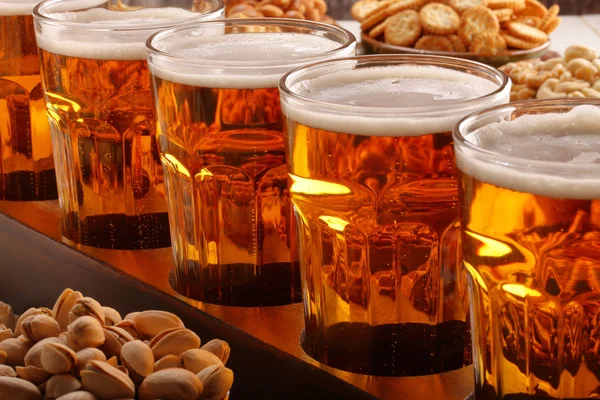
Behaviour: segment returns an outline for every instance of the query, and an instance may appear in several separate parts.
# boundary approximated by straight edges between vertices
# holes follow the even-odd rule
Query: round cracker
[[[448,5],[455,9],[457,12],[461,13],[465,11],[470,8],[472,8],[478,6],[485,5],[486,0],[449,0]]]
[[[498,33],[500,29],[498,20],[491,10],[488,8],[483,6],[479,6],[466,10],[462,15],[462,22],[458,32],[461,38],[464,43],[470,45],[471,41],[480,33],[488,31]]]
[[[430,3],[422,8],[419,14],[421,21],[421,25],[426,32],[437,35],[447,35],[456,32],[460,25],[460,16],[453,8],[439,3]]]
[[[560,11],[560,7],[559,6],[555,4],[548,9],[548,11],[538,27],[538,28],[542,28],[548,21],[553,19],[557,17]]]
[[[525,0],[525,6],[523,10],[518,11],[517,15],[524,15],[535,16],[543,19],[545,17],[548,10],[544,5],[537,0]]]
[[[399,12],[411,9],[418,10],[425,2],[425,0],[396,0],[388,9],[388,15],[393,15]]]
[[[361,23],[361,28],[363,31],[367,31],[387,18],[388,14],[387,13],[387,9],[391,4],[387,1],[383,2],[379,2],[379,6],[370,13],[368,15]]]
[[[511,21],[514,15],[514,12],[512,8],[503,8],[501,9],[497,9],[493,10],[494,15],[495,15],[499,22],[507,22]]]
[[[517,22],[511,22],[506,24],[506,28],[511,35],[518,38],[528,42],[538,43],[543,43],[548,41],[548,35],[544,32],[539,29],[532,27],[528,25]]]
[[[515,22],[519,22],[536,28],[540,27],[542,20],[541,18],[533,16],[518,16],[515,20]]]
[[[503,9],[508,8],[512,10],[518,9],[524,7],[524,0],[486,0],[486,5],[490,8],[495,10],[496,9]]]
[[[508,46],[514,48],[523,50],[527,50],[535,48],[539,46],[539,43],[528,42],[519,38],[513,36],[508,33],[503,31],[501,34],[506,41]]]
[[[371,12],[379,7],[379,1],[375,0],[359,0],[351,6],[350,13],[353,19],[358,20],[356,21],[362,22]]]
[[[467,52],[467,49],[464,43],[460,38],[458,35],[449,35],[448,38],[452,44],[455,52]]]
[[[387,26],[388,20],[388,18],[371,29],[368,34],[369,37],[376,38],[384,33],[385,27]]]
[[[560,25],[562,21],[560,17],[556,17],[548,21],[542,26],[541,25],[541,30],[548,34],[548,35],[555,31]]]
[[[442,52],[453,52],[454,48],[450,40],[445,36],[427,35],[423,35],[417,42],[414,47],[416,49],[433,51]]]
[[[418,12],[414,10],[405,10],[388,18],[388,23],[384,31],[384,41],[389,44],[408,47],[412,46],[421,35],[422,29]]]
[[[473,53],[485,54],[494,55],[505,51],[507,47],[506,41],[499,33],[489,32],[483,32],[473,39],[468,50]]]

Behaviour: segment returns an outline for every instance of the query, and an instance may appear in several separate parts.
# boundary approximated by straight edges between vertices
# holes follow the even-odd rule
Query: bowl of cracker
[[[351,8],[351,16],[361,23],[362,52],[366,54],[387,54],[391,53],[410,54],[441,55],[473,60],[494,66],[499,66],[511,62],[537,58],[543,55],[550,47],[550,34],[560,25],[559,8],[558,4],[548,8],[537,0],[358,0]]]

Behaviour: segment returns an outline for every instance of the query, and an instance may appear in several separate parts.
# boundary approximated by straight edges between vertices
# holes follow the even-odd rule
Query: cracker
[[[388,9],[388,15],[393,15],[399,12],[411,9],[418,10],[425,2],[425,0],[395,0],[392,5]]]
[[[408,47],[413,45],[420,36],[422,31],[422,29],[418,12],[414,10],[405,10],[388,18],[388,23],[384,31],[384,41],[389,44]]]
[[[560,17],[556,17],[549,20],[543,25],[539,28],[547,34],[550,34],[556,30],[561,23],[562,21]]]
[[[538,43],[543,43],[548,41],[548,35],[544,32],[536,28],[532,27],[528,25],[517,22],[512,22],[505,25],[509,33],[513,36],[519,38],[528,42]]]
[[[367,16],[371,12],[379,7],[379,1],[375,0],[360,0],[355,3],[351,6],[350,13],[352,18],[360,22],[362,22]]]
[[[449,35],[448,38],[452,44],[455,52],[467,52],[467,49],[465,45],[458,35]]]
[[[538,27],[538,28],[542,28],[547,22],[557,17],[560,11],[560,7],[558,5],[554,5],[548,9],[548,11]]]
[[[368,36],[375,38],[383,34],[388,22],[388,19],[385,20],[374,27],[369,31]]]
[[[507,47],[506,41],[499,33],[491,32],[483,32],[475,37],[471,43],[469,48],[469,52],[476,53],[494,55],[505,51]]]
[[[386,1],[387,2],[379,2],[378,7],[369,13],[365,19],[361,22],[361,28],[363,31],[367,31],[387,18],[388,14],[387,13],[387,9],[390,5],[390,3]]]
[[[485,5],[486,1],[487,0],[449,0],[448,5],[455,9],[457,12],[461,13],[467,10],[467,9],[482,5]]]
[[[483,32],[489,31],[497,33],[500,31],[498,19],[489,8],[482,6],[478,6],[467,10],[462,15],[462,22],[458,32],[460,37],[465,44],[469,45],[474,38],[474,37]]]
[[[495,15],[499,22],[507,22],[511,21],[514,15],[514,12],[512,8],[503,8],[501,9],[497,9],[493,10],[494,15]]]
[[[541,24],[542,20],[541,18],[533,16],[518,16],[515,20],[515,22],[519,22],[533,27],[539,28]]]
[[[445,36],[427,35],[423,35],[417,42],[414,47],[416,49],[433,51],[444,52],[453,52],[454,48],[450,40]]]
[[[453,8],[439,3],[430,3],[422,8],[419,13],[422,27],[426,32],[437,35],[447,35],[456,32],[460,25],[460,16]]]
[[[544,5],[537,0],[525,0],[525,8],[519,11],[517,15],[526,15],[533,16],[544,19],[548,10]]]
[[[503,9],[508,8],[512,10],[524,7],[524,0],[486,0],[486,5],[491,9]]]
[[[513,36],[508,33],[503,31],[501,34],[506,41],[508,46],[514,48],[518,49],[527,50],[535,48],[539,46],[539,43],[528,42],[519,38]]]

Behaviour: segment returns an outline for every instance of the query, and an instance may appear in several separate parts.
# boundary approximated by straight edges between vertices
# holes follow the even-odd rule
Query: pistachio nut
[[[163,357],[170,354],[179,355],[185,351],[191,349],[197,349],[200,345],[200,338],[195,333],[188,329],[184,328],[172,328],[164,331],[154,337],[150,343],[155,359],[159,360]]]
[[[77,373],[84,369],[88,362],[92,360],[103,361],[107,361],[106,357],[104,353],[98,349],[94,348],[86,348],[81,350],[76,353],[77,359],[77,364],[76,369]]]
[[[14,336],[13,331],[5,326],[1,324],[0,325],[0,342],[7,339],[15,337]]]
[[[82,386],[78,379],[68,374],[63,374],[59,375],[55,375],[48,380],[46,384],[45,393],[45,400],[54,400],[69,393],[75,392],[81,389]]]
[[[180,357],[175,355],[168,355],[155,362],[154,366],[154,370],[155,372],[161,370],[171,368],[181,368],[181,366]]]
[[[103,328],[104,338],[105,336],[104,344],[100,348],[106,355],[108,357],[119,356],[121,352],[121,349],[124,344],[135,340],[128,332],[120,328],[113,326],[108,326]]]
[[[23,321],[21,326],[23,335],[29,342],[34,343],[49,337],[58,337],[61,331],[58,323],[50,316],[43,314],[35,315],[28,317]]]
[[[83,296],[80,292],[67,288],[62,293],[57,300],[52,310],[52,314],[53,318],[57,321],[62,329],[66,329],[69,324],[69,320],[68,316],[69,312],[73,307],[77,300],[83,298]]]
[[[8,356],[7,352],[3,350],[0,350],[0,365],[4,365],[6,363]]]
[[[51,337],[42,340],[33,345],[29,350],[25,356],[24,361],[24,366],[35,366],[41,368],[41,351],[45,344],[50,343],[59,343],[64,344],[59,338]]]
[[[70,324],[77,319],[83,316],[90,316],[96,319],[103,325],[105,324],[105,313],[103,308],[99,302],[92,298],[88,297],[82,297],[84,298],[77,299],[71,309],[68,313],[68,320]]]
[[[85,391],[76,391],[62,396],[55,400],[99,400],[96,396],[89,392]]]
[[[6,352],[6,357],[5,364],[15,367],[15,366],[24,365],[24,359],[31,346],[30,346],[29,342],[22,340],[18,338],[11,338],[0,342],[0,352]],[[1,354],[0,358],[2,358]]]
[[[146,337],[153,338],[160,333],[166,330],[176,328],[184,328],[184,325],[180,318],[173,314],[165,311],[153,310],[148,310],[139,313],[132,318],[140,334]]]
[[[5,303],[0,302],[0,324],[4,326],[9,329],[14,329],[16,324],[16,319],[11,306]]]
[[[218,364],[219,365],[223,365],[221,359],[212,353],[208,351],[200,349],[191,349],[184,352],[180,355],[181,366],[185,369],[195,374],[212,365]]]
[[[23,334],[22,328],[22,324],[24,320],[31,316],[39,315],[43,315],[52,316],[52,312],[48,309],[43,307],[41,308],[31,308],[24,312],[18,319],[16,323],[14,332],[14,336],[17,337]]]
[[[201,347],[201,349],[206,350],[214,354],[221,359],[222,363],[225,365],[229,357],[230,353],[230,347],[227,342],[219,339],[213,339],[208,342]]]
[[[89,347],[97,347],[103,344],[105,340],[103,329],[99,321],[90,316],[84,316],[77,319],[68,325],[67,344],[69,347],[76,351]]]
[[[234,376],[232,370],[223,366],[223,365],[216,364],[205,369],[197,374],[197,377],[202,381],[204,390],[199,400],[220,400],[224,398],[232,387]]]
[[[197,400],[203,390],[202,383],[198,377],[189,371],[182,369],[166,369],[154,373],[148,376],[141,384],[138,391],[138,396],[139,400],[152,400],[156,399],[167,400]]]
[[[23,379],[12,377],[0,376],[0,393],[3,399],[18,400],[41,400],[42,397],[37,387],[33,384]]]
[[[110,365],[116,368],[117,368],[119,364],[118,365],[118,360],[116,356],[112,356],[114,357],[109,358],[106,362]]]
[[[154,371],[154,357],[152,351],[148,345],[139,340],[135,340],[124,344],[121,349],[121,361],[124,367],[129,371],[129,375],[133,382],[139,384]]]
[[[114,325],[114,326],[122,329],[129,333],[134,339],[142,339],[143,337],[138,331],[134,321],[129,319],[125,319]]]
[[[22,379],[26,380],[32,383],[37,386],[48,380],[51,376],[51,374],[47,372],[40,368],[33,366],[25,367],[17,366],[16,369],[17,376]]]
[[[105,362],[91,360],[81,373],[83,388],[101,399],[108,399],[131,398],[135,397],[135,387],[132,381],[127,375]]]
[[[42,349],[40,358],[42,367],[44,370],[52,374],[56,374],[69,373],[77,364],[77,357],[75,352],[66,346],[60,343],[46,343]]]
[[[103,307],[104,312],[105,316],[105,325],[108,326],[114,326],[119,323],[122,319],[118,311],[110,307]]]
[[[0,376],[17,377],[17,374],[15,370],[11,367],[6,365],[0,365]]]

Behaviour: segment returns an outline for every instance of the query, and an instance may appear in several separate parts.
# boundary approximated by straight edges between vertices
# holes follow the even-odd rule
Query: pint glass
[[[317,360],[337,368],[364,374],[398,376],[431,374],[456,369],[471,363],[467,309],[466,277],[461,263],[457,179],[451,132],[456,122],[471,112],[509,101],[510,82],[503,73],[478,63],[443,57],[406,56],[367,56],[314,64],[291,72],[280,83],[282,110],[287,122],[292,205],[297,219],[306,325],[306,350]]]
[[[454,134],[457,164],[462,174],[461,199],[464,261],[469,277],[474,362],[476,373],[476,399],[584,399],[600,397],[600,166],[600,100],[580,101],[561,99],[554,101],[540,101],[517,103],[485,111],[467,118],[461,122]]]
[[[32,12],[37,0],[0,0],[0,199],[21,201],[34,200],[48,200],[58,198],[50,133],[46,116],[42,85],[40,79],[40,66],[35,39]]]
[[[47,0],[34,9],[35,28],[42,66],[42,76],[45,87],[48,115],[51,128],[62,218],[61,230],[65,238],[78,244],[111,249],[148,249],[169,246],[170,241],[163,175],[155,139],[150,79],[146,61],[144,44],[149,36],[159,30],[185,22],[221,18],[223,7],[219,0],[181,0],[172,4],[179,6],[150,8],[154,1],[135,0],[126,2],[107,0]]]
[[[240,306],[259,306],[280,305],[301,301],[300,276],[294,253],[296,242],[290,205],[282,118],[277,84],[283,74],[305,63],[354,54],[355,37],[344,29],[315,22],[269,18],[252,20],[209,21],[160,33],[148,41],[149,67],[152,74],[157,118],[157,134],[166,180],[177,290],[186,296],[206,302]]]

